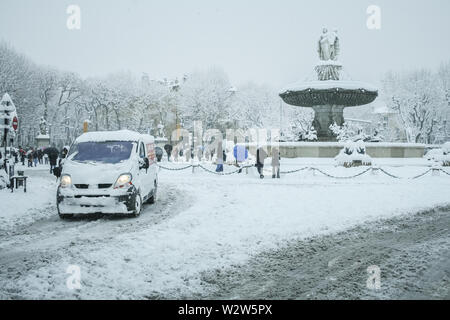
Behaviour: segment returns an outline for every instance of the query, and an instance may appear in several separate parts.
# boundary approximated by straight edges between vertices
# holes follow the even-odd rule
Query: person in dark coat
[[[19,152],[13,151],[13,155],[15,160],[15,164],[17,164],[19,162],[18,157],[19,156],[18,153]]]
[[[38,156],[39,164],[43,164],[43,153],[41,149],[38,149]]]
[[[20,160],[21,160],[23,167],[25,164],[25,157],[26,153],[23,149],[22,147],[19,147]]]
[[[58,158],[58,153],[56,152],[51,152],[48,154],[50,166],[50,173],[53,173],[53,169],[56,167]]]
[[[32,167],[33,165],[33,150],[30,150],[27,155],[28,163],[28,167]]]
[[[164,148],[166,152],[168,157],[168,161],[170,161],[171,154],[173,149],[172,145],[168,144],[167,143],[164,147]]]
[[[261,147],[257,149],[257,155],[256,166],[261,179],[264,179],[263,169],[264,167],[264,162],[267,156],[267,154],[263,148],[264,147]]]
[[[38,156],[38,152],[39,151],[35,150],[33,152],[33,162],[35,167],[37,167],[38,162],[39,160]]]

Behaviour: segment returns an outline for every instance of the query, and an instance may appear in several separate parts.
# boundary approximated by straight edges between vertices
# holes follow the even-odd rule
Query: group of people
[[[242,165],[248,158],[248,149],[244,145],[236,144],[233,149],[233,153],[235,160],[235,165],[241,168],[238,173],[242,173]],[[281,158],[280,153],[278,148],[273,147],[271,150],[272,154],[272,178],[275,179],[275,178],[280,179],[280,162]],[[268,156],[268,155],[263,147],[258,147],[256,154],[256,167],[261,179],[264,179],[264,166],[265,160]],[[219,143],[217,149],[216,172],[223,172],[223,165],[226,161],[226,154],[224,150],[222,150],[222,145],[223,144]]]
[[[27,166],[30,167],[37,167],[38,164],[48,164],[49,160],[48,155],[44,153],[42,149],[39,149],[31,148],[28,150],[26,150],[21,147],[19,147],[19,152],[13,151],[12,155],[15,159],[15,163],[18,163],[19,159],[18,159],[20,156],[20,161],[24,166],[25,164],[25,160],[27,160]]]
[[[54,169],[58,166],[58,159],[64,158],[67,154],[67,148],[65,147],[59,152],[56,148],[52,147],[46,148],[23,148],[21,146],[17,149],[11,148],[11,156],[16,164],[20,162],[24,167],[26,161],[28,167],[37,167],[39,163],[39,165],[50,165],[50,173],[54,173]]]
[[[224,171],[224,164],[227,160],[227,154],[224,149],[222,143],[218,143],[216,148],[206,150],[204,146],[199,146],[197,152],[192,149],[186,152],[181,148],[167,144],[164,148],[167,154],[169,162],[172,156],[175,162],[180,158],[185,156],[187,162],[197,157],[200,162],[202,159],[211,160],[216,156],[216,172],[220,173]],[[246,146],[242,144],[236,144],[233,149],[234,162],[235,166],[241,168],[238,173],[242,173],[242,164],[246,162],[248,158],[248,150]],[[280,164],[281,156],[278,148],[272,146],[271,151],[272,161],[271,159],[272,171],[272,178],[280,179]],[[261,179],[264,179],[264,163],[268,155],[264,147],[257,148],[256,157],[256,161],[255,165],[259,174]]]
[[[281,158],[280,154],[279,149],[273,147],[271,151],[272,151],[272,163],[271,161],[272,169],[272,178],[275,179],[275,178],[280,179],[280,162]],[[263,169],[265,160],[268,156],[264,149],[264,148],[261,147],[257,149],[257,155],[256,166],[261,179],[265,178],[264,177]]]

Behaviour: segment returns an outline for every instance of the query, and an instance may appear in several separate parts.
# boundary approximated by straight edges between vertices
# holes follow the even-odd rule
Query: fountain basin
[[[335,124],[342,126],[344,122],[343,112],[344,108],[364,105],[372,102],[378,97],[378,90],[374,87],[368,84],[358,81],[325,80],[327,81],[314,81],[297,83],[283,90],[280,96],[284,102],[290,105],[302,107],[310,107],[314,109],[315,115],[313,125],[317,133],[318,141],[334,141],[336,139],[330,129],[331,125]]]
[[[282,90],[280,97],[288,104],[303,107],[311,107],[329,105],[348,107],[358,106],[368,104],[374,101],[378,95],[378,90],[374,87],[361,81],[349,81],[329,80],[327,81],[318,81],[302,82],[288,87]]]

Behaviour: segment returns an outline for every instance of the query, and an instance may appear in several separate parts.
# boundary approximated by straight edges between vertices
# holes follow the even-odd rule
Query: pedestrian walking
[[[241,173],[242,172],[242,168],[241,167],[248,157],[248,151],[246,147],[243,145],[237,144],[234,146],[233,153],[235,160],[235,165],[240,168],[239,172],[237,173]]]
[[[28,151],[27,155],[28,163],[28,167],[32,167],[33,165],[33,151],[32,149]]]
[[[170,163],[171,153],[173,148],[172,145],[168,144],[167,143],[164,147],[165,150],[167,154],[168,160]]]
[[[43,164],[43,151],[40,149],[38,149],[38,156],[39,164]]]
[[[25,159],[26,153],[22,147],[19,147],[19,149],[20,159],[23,166],[25,166]]]
[[[38,155],[38,151],[36,150],[34,151],[33,152],[33,161],[34,167],[38,167],[37,166],[39,160]]]
[[[278,178],[279,180],[280,176],[280,153],[278,148],[273,147],[272,150],[272,177],[273,179]]]
[[[50,173],[53,173],[54,168],[56,167],[59,154],[58,150],[54,147],[49,147],[44,150],[44,153],[48,155],[49,162],[50,166]]]
[[[174,162],[178,162],[178,158],[179,152],[177,147],[175,146],[172,151],[172,157],[174,161]]]
[[[217,147],[217,157],[216,164],[217,162],[216,172],[223,172],[224,157],[223,157],[224,155],[222,143],[222,141],[219,141]]]
[[[203,146],[198,146],[197,153],[197,157],[199,162],[202,161],[203,155],[203,148],[204,150]]]
[[[257,149],[257,155],[256,166],[261,179],[264,179],[263,169],[264,167],[264,162],[267,156],[267,154],[264,149],[265,148],[261,147]]]

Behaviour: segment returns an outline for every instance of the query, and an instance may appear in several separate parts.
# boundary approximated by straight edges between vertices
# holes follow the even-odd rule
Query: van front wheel
[[[137,192],[135,196],[133,215],[134,217],[138,217],[141,213],[142,209],[142,199],[139,192]]]
[[[60,219],[65,220],[73,218],[75,216],[72,214],[63,214],[61,213],[59,208],[59,204],[57,204],[57,211],[60,218]]]

